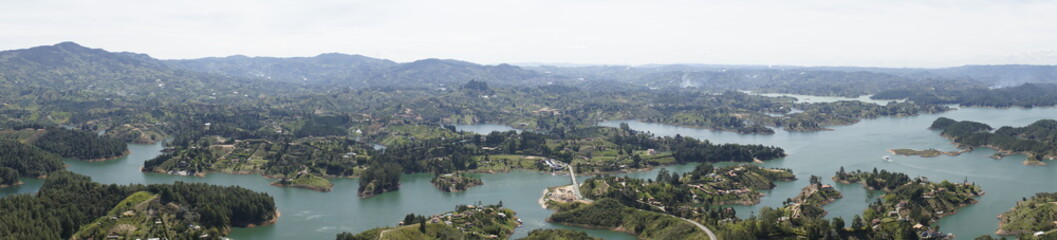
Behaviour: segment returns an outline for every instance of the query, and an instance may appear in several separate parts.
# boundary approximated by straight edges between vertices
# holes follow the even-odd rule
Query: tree
[[[831,222],[832,224],[832,228],[838,231],[843,231],[843,230],[845,227],[845,222],[843,218],[839,217],[834,217]]]
[[[0,167],[0,185],[13,185],[19,182],[19,172],[14,169],[6,167]]]
[[[862,219],[859,215],[854,215],[852,223],[851,228],[856,231],[862,230],[865,224],[864,223]]]
[[[670,177],[669,172],[666,168],[662,168],[662,169],[658,171],[658,174],[656,178],[655,182],[662,183],[668,183],[671,176]]]

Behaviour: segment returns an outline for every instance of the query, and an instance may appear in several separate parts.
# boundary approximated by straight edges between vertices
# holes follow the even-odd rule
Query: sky
[[[356,54],[405,62],[428,58],[456,59],[486,64],[511,63],[561,63],[627,65],[684,63],[819,66],[944,67],[971,64],[1057,64],[1057,1],[1010,0],[1006,1],[956,0],[917,1],[895,0],[825,1],[819,0],[718,0],[712,1],[652,0],[648,1],[598,0],[462,0],[276,1],[272,0],[176,1],[138,0],[116,1],[0,0],[0,49],[9,50],[72,41],[88,47],[148,54],[160,59],[181,59],[235,55],[284,57],[309,56],[333,52]]]

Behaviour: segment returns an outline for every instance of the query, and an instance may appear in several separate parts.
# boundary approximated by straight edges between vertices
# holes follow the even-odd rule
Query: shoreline
[[[277,181],[269,184],[269,185],[279,187],[286,187],[299,188],[311,190],[321,192],[330,192],[332,189],[333,184],[325,188],[324,187],[308,185],[298,184],[283,184]]]
[[[18,181],[18,182],[11,184],[0,184],[0,189],[4,188],[13,187],[17,186],[22,185],[25,183],[21,181]]]
[[[597,125],[602,122],[614,121],[623,122],[629,122],[636,121],[646,123],[680,127],[696,129],[715,131],[720,132],[730,132],[745,135],[773,135],[777,132],[773,131],[780,126],[765,126],[772,131],[768,133],[746,132],[741,132],[736,129],[718,128],[714,127],[702,126],[696,126],[683,124],[663,122],[657,121],[652,121],[637,119],[619,119],[617,120],[604,120],[596,122],[595,125]]]
[[[1025,155],[1026,159],[1021,163],[1025,166],[1048,166],[1045,162],[1047,160],[1057,160],[1057,155],[1047,155],[1039,156],[1040,160],[1032,160],[1032,157],[1037,156],[1033,153],[1025,151],[1013,151],[988,144],[986,145],[974,146],[956,142],[952,137],[946,136],[941,134],[942,137],[947,139],[958,148],[963,149],[968,149],[967,153],[972,151],[979,147],[989,148],[994,150],[997,152],[990,157],[994,159],[999,160],[1007,156],[1018,155]]]
[[[77,160],[91,162],[102,162],[112,160],[129,156],[131,154],[131,150],[127,148],[126,149],[122,154],[121,154],[117,156],[101,158],[87,159],[71,158]]]
[[[957,151],[943,151],[934,149],[924,150],[918,150],[906,148],[900,149],[888,149],[887,151],[892,154],[902,156],[916,156],[924,158],[930,158],[937,157],[941,155],[954,156],[959,156],[962,154],[970,152],[976,149],[974,147],[967,147]],[[904,152],[899,150],[912,151],[910,152]]]
[[[257,224],[251,223],[241,227],[245,228],[250,228],[266,226],[271,225],[277,223],[280,217],[281,217],[281,213],[279,209],[277,208],[276,207],[275,214],[271,219],[262,223]]]

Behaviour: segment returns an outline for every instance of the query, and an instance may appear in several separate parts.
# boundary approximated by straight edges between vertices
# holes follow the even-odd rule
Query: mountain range
[[[65,42],[52,45],[0,52],[0,86],[10,89],[19,89],[21,94],[30,94],[44,90],[66,91],[73,90],[101,95],[142,96],[195,93],[216,96],[249,96],[253,94],[268,94],[281,90],[321,88],[441,88],[457,86],[473,79],[489,82],[492,86],[525,87],[558,84],[580,87],[584,90],[654,88],[696,88],[715,91],[742,90],[781,91],[788,88],[794,93],[833,94],[824,88],[859,88],[861,91],[841,91],[845,94],[868,94],[887,89],[931,87],[938,84],[972,87],[1000,87],[1031,83],[1057,83],[1057,66],[1023,65],[976,65],[934,69],[912,68],[824,67],[729,65],[687,65],[597,66],[559,67],[546,65],[523,67],[506,64],[484,65],[449,59],[427,59],[404,63],[358,55],[331,53],[310,57],[292,57],[288,58],[235,56],[177,60],[159,60],[144,54],[108,51],[85,47],[72,42]]]

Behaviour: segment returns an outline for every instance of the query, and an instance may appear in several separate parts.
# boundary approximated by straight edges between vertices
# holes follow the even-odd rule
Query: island
[[[905,174],[883,170],[845,172],[842,166],[833,179],[843,184],[861,183],[866,189],[883,190],[886,194],[870,205],[861,216],[856,216],[853,220],[859,232],[867,228],[872,229],[884,238],[894,238],[901,235],[914,234],[921,238],[954,238],[949,234],[940,232],[930,226],[943,217],[955,214],[959,208],[973,204],[977,202],[976,198],[984,194],[983,190],[978,186],[966,180],[960,183],[953,183],[945,180],[938,183],[928,181],[926,177],[911,178]]]
[[[400,185],[399,181],[403,167],[394,163],[382,163],[380,164],[374,164],[366,168],[363,175],[359,180],[358,196],[366,198],[386,192],[398,190]]]
[[[36,195],[16,195],[0,198],[0,205],[6,208],[0,213],[0,231],[5,237],[15,239],[99,239],[114,238],[133,239],[164,238],[177,239],[222,238],[229,233],[232,227],[250,227],[270,224],[276,222],[280,215],[271,196],[235,186],[219,186],[200,183],[189,183],[177,182],[172,184],[134,185],[101,184],[94,182],[88,177],[65,171],[58,171],[51,173]]]
[[[327,192],[331,191],[333,184],[326,178],[309,173],[306,171],[299,171],[294,177],[283,177],[278,181],[271,183],[274,186],[303,188],[323,192]]]
[[[941,117],[933,122],[929,129],[941,130],[941,135],[951,140],[966,151],[970,151],[976,147],[984,147],[995,148],[998,152],[993,157],[997,159],[1014,154],[1023,154],[1027,156],[1024,165],[1047,165],[1043,160],[1057,159],[1057,132],[1053,131],[1057,126],[1057,120],[1049,119],[1039,120],[1027,126],[1021,127],[1004,126],[995,130],[987,124],[969,121],[958,121],[948,118]]]
[[[828,213],[821,207],[843,197],[841,193],[835,189],[830,185],[821,183],[820,177],[812,175],[810,179],[810,183],[807,187],[803,188],[797,196],[791,199],[786,199],[784,209],[790,213],[786,214],[791,218],[798,218],[802,216],[810,218],[821,218]]]
[[[930,158],[935,157],[942,155],[953,156],[958,156],[964,153],[969,152],[974,149],[970,147],[961,150],[955,151],[942,151],[932,148],[925,150],[903,149],[892,149],[888,150],[893,154],[905,156],[918,156],[926,158]]]
[[[336,236],[336,240],[371,240],[380,239],[384,240],[409,239],[507,239],[513,234],[515,229],[521,225],[521,221],[516,217],[516,213],[512,210],[505,208],[500,203],[491,205],[459,205],[452,211],[429,216],[423,215],[409,214],[394,227],[377,228],[358,233],[341,232]]]
[[[810,185],[802,190],[798,196],[786,200],[785,206],[776,209],[768,207],[761,208],[757,215],[747,219],[741,219],[728,215],[724,215],[724,210],[713,210],[707,215],[721,217],[707,217],[702,220],[707,224],[714,224],[717,235],[723,238],[767,238],[790,239],[795,238],[818,239],[952,239],[953,235],[942,233],[932,226],[940,217],[952,214],[959,208],[976,202],[974,198],[984,193],[978,187],[969,183],[952,183],[945,181],[938,183],[933,183],[922,178],[911,180],[903,174],[886,172],[882,177],[880,170],[876,173],[857,171],[851,173],[840,171],[835,180],[848,183],[869,182],[863,185],[868,188],[887,189],[886,194],[864,210],[862,215],[856,215],[849,222],[840,217],[825,220],[822,205],[837,198],[840,194],[820,182],[821,178],[813,176]]]
[[[440,190],[448,192],[457,192],[466,191],[470,187],[481,185],[483,184],[482,180],[476,177],[470,176],[462,172],[456,172],[458,173],[437,174],[432,178],[431,183]]]
[[[1057,193],[1038,193],[1032,197],[1023,199],[1016,204],[1011,210],[999,215],[999,224],[998,229],[995,234],[1006,236],[1016,236],[1021,239],[1034,239],[1037,237],[1042,238],[1043,236],[1052,237],[1057,236],[1057,215],[1052,214],[1057,211]]]
[[[624,199],[623,204],[659,207],[657,208],[680,206],[689,209],[689,206],[738,204],[745,205],[753,205],[758,203],[763,195],[760,191],[774,188],[774,181],[791,181],[797,179],[790,169],[784,169],[764,168],[753,164],[742,164],[717,168],[705,163],[699,165],[691,172],[683,175],[671,174],[665,169],[660,170],[656,179],[644,179],[624,177],[601,176],[584,181],[579,191],[587,198],[592,199],[603,197],[614,197],[620,199]]]
[[[595,228],[601,228],[629,233],[640,239],[650,240],[655,239],[710,239],[706,233],[693,224],[674,216],[628,207],[613,199],[606,198],[590,203],[577,202],[566,204],[562,204],[557,207],[558,211],[549,217],[547,221],[568,225]]]
[[[599,238],[591,237],[582,231],[578,231],[566,229],[536,229],[529,232],[528,236],[518,239],[521,240],[602,240]]]

